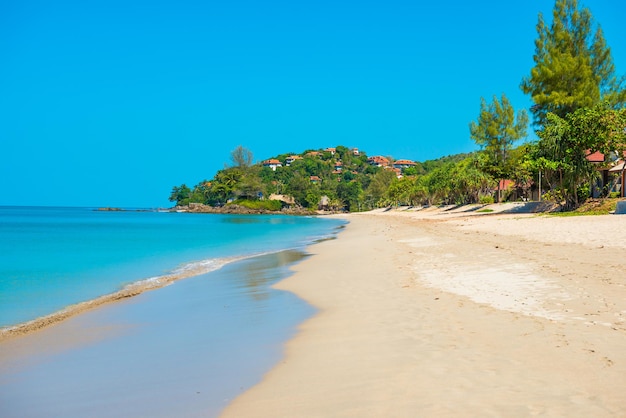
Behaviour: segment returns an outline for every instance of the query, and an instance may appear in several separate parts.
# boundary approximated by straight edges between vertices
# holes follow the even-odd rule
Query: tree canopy
[[[536,27],[538,36],[535,42],[534,66],[531,70],[530,75],[523,78],[520,86],[523,92],[530,95],[535,105],[531,108],[535,124],[542,125],[546,122],[547,114],[551,112],[561,117],[584,107],[589,108],[606,99],[613,107],[618,107],[626,102],[626,90],[624,86],[624,78],[618,78],[615,74],[615,69],[610,50],[600,27],[595,28],[592,15],[588,8],[579,8],[578,0],[557,0],[553,10],[553,21],[549,26],[540,13]]]
[[[538,132],[540,140],[535,151],[535,158],[540,168],[558,173],[561,193],[570,207],[576,206],[581,199],[587,197],[580,188],[592,180],[597,173],[592,163],[586,157],[595,152],[599,152],[609,158],[618,158],[623,156],[626,149],[626,107],[619,110],[611,109],[608,104],[599,104],[591,108],[582,108],[568,114],[563,118],[553,113],[548,113],[544,128]]]
[[[250,167],[253,163],[253,153],[248,149],[240,145],[231,151],[231,161],[233,167],[242,168]]]
[[[481,98],[480,112],[476,122],[470,122],[470,136],[482,149],[484,170],[497,179],[505,179],[510,177],[514,168],[511,164],[510,153],[515,142],[525,136],[528,123],[528,117],[526,111],[522,109],[515,117],[515,112],[508,98],[503,94],[500,100],[494,96],[492,102],[488,104],[485,99]]]

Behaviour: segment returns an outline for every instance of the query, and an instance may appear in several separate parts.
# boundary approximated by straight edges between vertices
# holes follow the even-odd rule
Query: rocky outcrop
[[[327,214],[330,212],[313,212],[307,209],[299,207],[286,207],[279,211],[273,211],[261,209],[252,209],[242,206],[234,204],[228,204],[220,207],[216,207],[197,203],[192,203],[187,206],[177,206],[170,210],[177,212],[202,213],[229,214],[279,214],[302,215],[323,214]]]

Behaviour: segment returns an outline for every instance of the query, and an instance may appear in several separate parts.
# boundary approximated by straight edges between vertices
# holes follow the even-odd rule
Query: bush
[[[577,192],[578,202],[585,202],[591,195],[590,189],[589,185],[583,185],[578,187]]]
[[[608,197],[611,198],[620,198],[621,196],[620,192],[611,192]]]
[[[479,203],[484,204],[493,204],[494,202],[494,197],[490,195],[483,195],[485,196],[480,196],[479,201]]]
[[[542,200],[547,201],[558,203],[560,203],[564,201],[564,197],[562,191],[558,189],[554,189],[543,194],[542,196]]]
[[[254,210],[258,210],[279,211],[282,209],[282,202],[278,200],[238,200],[232,203]]]

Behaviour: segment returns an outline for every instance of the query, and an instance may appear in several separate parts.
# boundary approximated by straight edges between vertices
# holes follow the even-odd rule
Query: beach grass
[[[560,217],[583,216],[605,215],[613,213],[615,211],[617,203],[620,199],[614,198],[607,198],[605,199],[593,199],[589,200],[573,211],[555,212],[548,213],[550,214],[548,215]]]

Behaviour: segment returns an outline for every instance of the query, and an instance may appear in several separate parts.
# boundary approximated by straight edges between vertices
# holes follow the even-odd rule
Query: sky
[[[479,149],[470,138],[468,124],[477,119],[481,99],[506,94],[516,110],[530,108],[531,100],[518,89],[522,78],[530,73],[539,12],[550,22],[554,0],[510,1],[329,0],[303,1],[75,0],[64,1],[4,0],[0,4],[0,205],[69,206],[147,208],[172,206],[168,199],[172,187],[186,183],[190,187],[212,176],[230,162],[230,152],[240,144],[252,151],[256,163],[280,154],[337,146],[356,147],[368,154],[423,161]],[[583,0],[604,31],[618,74],[626,74],[626,2],[615,0]]]

